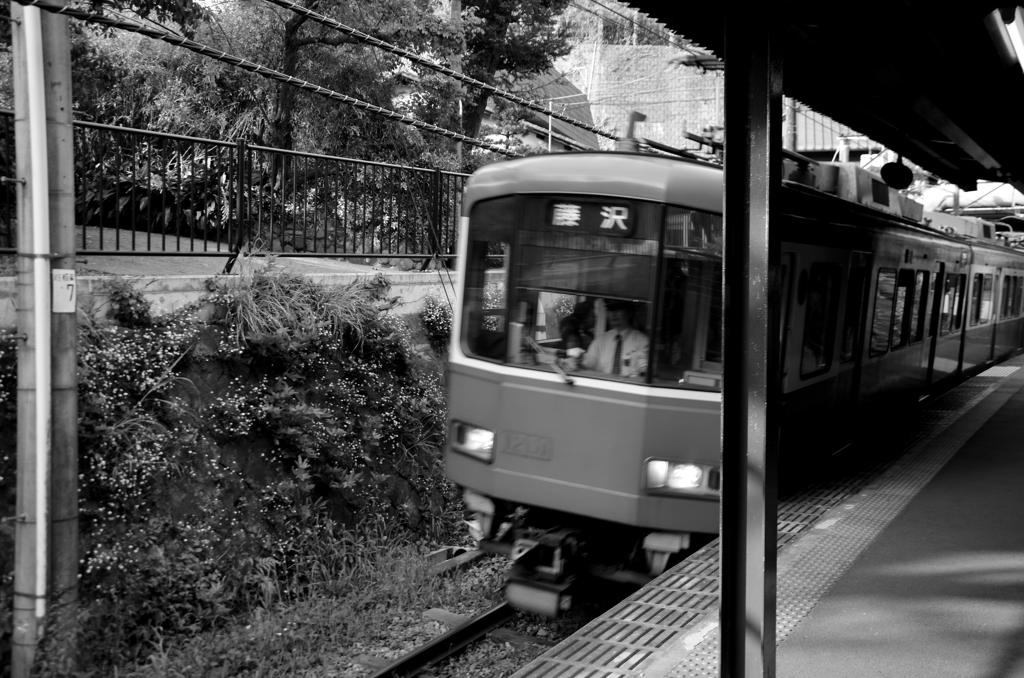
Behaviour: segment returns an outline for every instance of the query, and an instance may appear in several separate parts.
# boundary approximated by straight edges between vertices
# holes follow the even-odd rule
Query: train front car
[[[631,154],[583,153],[530,158],[486,166],[467,183],[459,261],[461,286],[450,357],[450,423],[446,454],[447,474],[461,486],[485,547],[508,553],[516,562],[506,595],[515,605],[553,616],[570,604],[573,579],[583,571],[618,574],[631,567],[657,575],[672,555],[688,548],[691,534],[718,531],[721,346],[721,169],[690,162]]]

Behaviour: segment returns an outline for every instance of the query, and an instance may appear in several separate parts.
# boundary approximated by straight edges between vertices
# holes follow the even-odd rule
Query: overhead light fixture
[[[1002,59],[1008,66],[1019,65],[1024,71],[1024,9],[1018,6],[1013,8],[996,9],[985,17],[985,24]]]

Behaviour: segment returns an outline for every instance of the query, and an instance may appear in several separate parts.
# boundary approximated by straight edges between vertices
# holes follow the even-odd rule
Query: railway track
[[[515,610],[507,603],[501,603],[453,628],[373,674],[371,678],[403,678],[410,676],[427,667],[448,658],[507,622],[515,616]]]

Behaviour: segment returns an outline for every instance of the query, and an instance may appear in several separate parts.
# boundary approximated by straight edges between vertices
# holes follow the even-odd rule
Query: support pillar
[[[768,4],[732,4],[725,14],[725,108],[726,112],[725,179],[723,415],[722,419],[723,477],[721,532],[720,676],[727,678],[771,678],[775,677],[777,430],[774,409],[777,398],[779,366],[778,333],[770,331],[777,308],[772,292],[779,259],[778,245],[769,238],[769,213],[780,184],[782,127],[782,87],[781,42],[774,15],[779,10]]]

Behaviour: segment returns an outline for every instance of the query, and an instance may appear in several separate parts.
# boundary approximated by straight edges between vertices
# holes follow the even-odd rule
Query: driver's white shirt
[[[645,334],[631,327],[620,330],[610,330],[597,336],[591,343],[582,359],[582,364],[584,368],[610,374],[612,370],[616,345],[616,336],[622,335],[621,375],[630,376],[640,374],[646,370],[649,341]],[[630,360],[627,368],[626,359]]]

